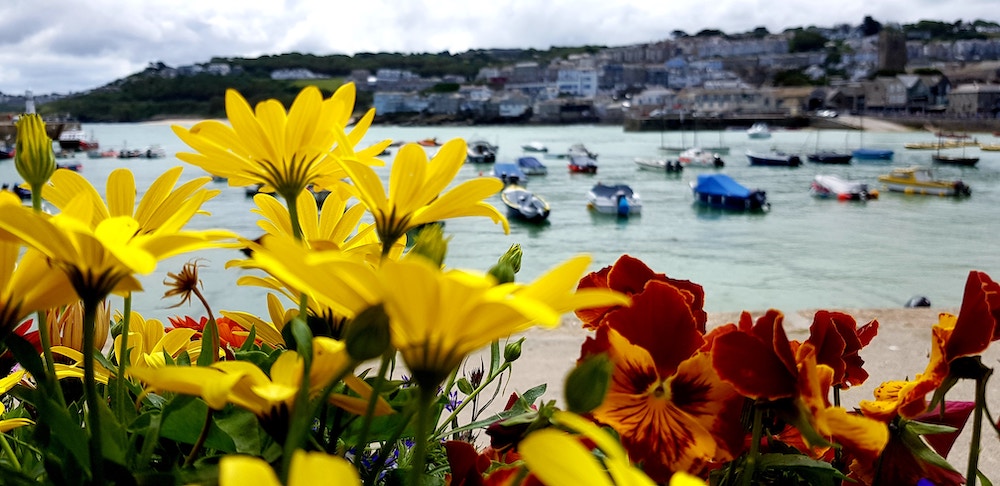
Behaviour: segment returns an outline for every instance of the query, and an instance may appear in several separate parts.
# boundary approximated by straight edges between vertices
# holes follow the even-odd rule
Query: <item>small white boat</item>
[[[634,162],[639,169],[651,171],[662,172],[678,173],[682,171],[683,167],[679,161],[675,160],[672,161],[665,158],[635,158]]]
[[[568,150],[567,149],[567,154],[570,158],[578,156],[582,156],[597,160],[598,155],[596,153],[592,152],[588,149],[581,143],[577,143],[570,146]]]
[[[810,192],[813,196],[821,198],[835,198],[842,201],[865,201],[878,198],[878,190],[870,190],[867,184],[859,181],[846,180],[834,175],[816,175],[810,186]]]
[[[602,183],[598,183],[589,191],[587,197],[588,203],[588,207],[593,209],[600,213],[607,214],[615,214],[622,217],[641,214],[642,205],[639,195],[632,190],[629,186],[624,184],[606,185]]]
[[[533,141],[528,143],[521,146],[524,152],[543,153],[548,152],[548,148],[541,142]]]
[[[769,127],[766,123],[760,122],[756,122],[747,130],[747,134],[749,138],[754,139],[765,139],[771,137],[771,133]]]
[[[709,152],[701,148],[694,147],[679,153],[678,160],[684,167],[712,167],[719,168],[724,166],[724,162],[718,154]]]

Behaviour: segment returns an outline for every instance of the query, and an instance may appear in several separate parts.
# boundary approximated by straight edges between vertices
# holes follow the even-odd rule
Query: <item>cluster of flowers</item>
[[[205,188],[210,176],[181,182],[182,167],[169,169],[140,194],[127,168],[111,172],[104,197],[77,172],[58,170],[40,117],[26,114],[19,119],[15,163],[33,197],[29,208],[10,194],[0,194],[0,335],[7,378],[0,380],[0,463],[5,479],[24,484],[190,483],[315,484],[512,484],[587,485],[808,483],[830,484],[847,476],[864,484],[962,483],[963,478],[940,458],[954,440],[954,428],[929,425],[984,412],[987,369],[976,358],[996,338],[997,283],[973,271],[959,316],[941,315],[928,370],[913,381],[886,383],[856,412],[839,407],[838,391],[867,379],[859,352],[877,332],[877,322],[860,327],[846,313],[818,312],[806,342],[788,341],[777,311],[707,331],[702,287],[664,276],[627,255],[610,267],[586,275],[591,259],[581,255],[555,266],[530,283],[516,282],[521,250],[515,245],[485,272],[446,268],[447,241],[438,222],[454,217],[488,217],[508,230],[504,216],[485,200],[503,187],[494,178],[478,178],[450,187],[466,156],[464,140],[446,142],[431,160],[418,145],[403,145],[392,163],[387,189],[375,168],[389,140],[359,148],[375,114],[371,110],[349,129],[356,93],[349,83],[325,100],[317,87],[304,88],[288,110],[273,99],[252,106],[234,90],[226,93],[228,124],[209,120],[173,130],[194,151],[176,157],[236,186],[262,186],[254,201],[264,235],[253,239],[222,229],[192,230],[185,227],[219,191]],[[172,318],[170,327],[131,309],[131,294],[143,290],[137,276],[151,273],[163,259],[212,248],[232,249],[228,266],[246,272],[238,284],[267,288],[268,316],[223,309],[218,318],[201,291],[198,258],[168,276],[165,297],[203,305],[207,318]],[[483,417],[489,387],[499,388],[521,354],[521,341],[500,342],[533,326],[558,326],[565,314],[575,313],[593,334],[583,345],[578,365],[567,378],[564,410],[551,401],[536,404],[541,388],[511,398],[506,411]],[[975,403],[943,402],[943,392],[960,377],[978,381]],[[458,374],[468,354],[490,349],[490,363],[468,377]],[[477,450],[475,432],[485,430],[491,447]],[[312,190],[330,191],[320,208]],[[393,378],[400,359],[409,379]],[[54,215],[41,210],[43,200],[57,210]],[[920,436],[945,430],[934,441]]]

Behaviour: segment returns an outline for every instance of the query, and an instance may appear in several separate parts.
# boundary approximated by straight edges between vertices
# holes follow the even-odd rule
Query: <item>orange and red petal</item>
[[[715,338],[712,350],[712,364],[719,377],[730,384],[741,394],[749,398],[769,400],[791,397],[796,394],[797,373],[791,371],[775,352],[771,343],[763,341],[756,336],[743,332],[730,332]]]
[[[954,330],[945,348],[945,354],[948,361],[964,356],[971,356],[980,354],[987,349],[991,341],[1000,338],[1000,332],[997,328],[997,313],[1000,313],[1000,286],[989,277],[986,273],[978,271],[971,271],[967,279],[962,303]]]

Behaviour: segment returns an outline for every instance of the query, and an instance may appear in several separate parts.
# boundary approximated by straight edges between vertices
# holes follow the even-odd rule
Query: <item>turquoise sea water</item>
[[[928,296],[934,307],[958,307],[968,271],[978,269],[1000,279],[1000,253],[995,245],[1000,228],[1000,153],[968,149],[966,153],[981,155],[977,168],[937,167],[938,177],[964,180],[973,190],[967,200],[882,192],[880,199],[863,203],[816,199],[807,192],[813,176],[822,173],[862,180],[879,189],[876,177],[897,166],[930,165],[931,152],[906,150],[903,143],[935,140],[929,132],[891,133],[824,131],[819,135],[820,148],[843,150],[863,145],[897,151],[890,162],[857,162],[842,167],[807,163],[797,168],[749,166],[744,153],[749,148],[760,150],[774,147],[803,154],[816,150],[816,131],[776,131],[770,140],[750,140],[743,131],[698,132],[700,144],[730,146],[722,171],[748,187],[765,189],[772,208],[766,214],[731,214],[694,207],[689,183],[707,169],[690,168],[678,175],[639,171],[633,158],[658,156],[658,146],[681,144],[681,133],[625,132],[617,126],[489,127],[372,127],[365,141],[482,138],[500,146],[498,160],[512,160],[522,154],[521,145],[538,140],[557,153],[580,141],[599,155],[597,175],[570,174],[564,160],[544,159],[550,174],[530,177],[528,187],[549,201],[552,211],[548,224],[541,226],[512,222],[509,236],[487,219],[471,218],[447,221],[446,231],[452,238],[447,265],[485,270],[514,242],[524,246],[524,263],[519,279],[529,279],[578,252],[593,256],[592,270],[609,265],[625,252],[642,259],[656,271],[704,285],[707,311],[718,312],[775,308],[788,312],[813,308],[898,308],[914,295]],[[173,154],[188,149],[165,124],[95,124],[82,127],[99,140],[103,148],[141,148],[151,144],[163,145],[169,156],[164,159],[89,159],[79,153],[74,160],[83,164],[81,172],[103,192],[106,177],[116,166],[131,168],[141,192],[168,166],[185,165],[184,179],[204,175],[201,170],[178,161]],[[262,290],[234,286],[239,271],[224,269],[225,261],[238,256],[232,251],[205,252],[202,279],[213,309],[266,313]],[[225,227],[252,238],[260,235],[252,202],[241,188],[211,183],[223,192],[204,207],[213,215],[196,219],[196,227]],[[643,200],[642,216],[625,219],[595,214],[586,208],[586,192],[597,182],[630,184]],[[161,301],[163,278],[193,257],[185,256],[162,262],[155,273],[142,279],[147,292],[136,296],[134,308],[153,318],[188,313],[202,315],[200,309],[169,309],[176,301]],[[465,165],[457,180],[489,175],[489,165]],[[12,162],[0,163],[0,182],[20,182]],[[998,143],[991,135],[978,135],[981,142]],[[686,144],[693,143],[694,134],[684,134]],[[387,176],[391,155],[381,172]],[[498,195],[488,201],[501,207]]]

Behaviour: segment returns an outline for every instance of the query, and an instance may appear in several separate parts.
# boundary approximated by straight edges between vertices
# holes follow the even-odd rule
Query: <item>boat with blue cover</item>
[[[892,150],[885,149],[865,148],[859,148],[852,151],[852,155],[854,159],[863,160],[892,160],[894,153]]]
[[[523,171],[527,175],[546,175],[548,171],[546,166],[537,158],[532,156],[522,156],[517,159],[517,164]]]
[[[770,205],[766,199],[766,193],[761,190],[751,190],[737,182],[725,174],[699,174],[696,182],[692,182],[692,189],[696,203],[713,208],[740,211],[760,211],[769,209]]]
[[[526,184],[527,178],[525,173],[516,163],[504,162],[496,162],[492,168],[491,175],[501,180],[505,185],[512,184]]]

